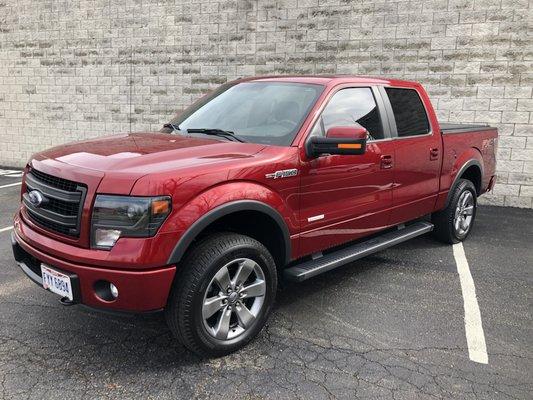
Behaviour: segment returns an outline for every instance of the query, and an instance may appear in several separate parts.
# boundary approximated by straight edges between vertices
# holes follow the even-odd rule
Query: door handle
[[[391,155],[382,155],[381,158],[381,169],[388,169],[392,168],[393,164],[393,160]]]
[[[431,148],[430,151],[430,160],[437,160],[439,157],[439,149],[437,148]]]

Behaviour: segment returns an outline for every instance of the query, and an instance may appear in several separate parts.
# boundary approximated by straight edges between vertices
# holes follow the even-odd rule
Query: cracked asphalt
[[[491,399],[531,399],[533,395],[533,245],[533,210],[487,207],[479,207],[476,225],[464,247],[476,288],[489,358],[489,364],[478,364],[469,359],[465,334],[463,300],[452,248],[424,236],[300,284],[292,284],[278,293],[277,305],[268,324],[256,340],[238,353],[219,359],[203,360],[188,352],[173,340],[161,315],[117,316],[92,311],[79,306],[67,307],[60,305],[56,296],[39,288],[22,275],[12,257],[8,232],[1,232],[0,257],[0,399],[62,399],[66,398],[229,399],[417,399],[440,398]],[[0,229],[9,226],[19,198],[19,186],[0,189]],[[0,177],[0,186],[21,179]]]

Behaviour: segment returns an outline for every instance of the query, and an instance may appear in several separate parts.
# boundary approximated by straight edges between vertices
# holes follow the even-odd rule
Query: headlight
[[[92,247],[104,249],[109,249],[113,247],[117,240],[121,237],[147,237],[154,236],[158,229],[171,211],[171,200],[169,196],[149,197],[136,197],[105,195],[97,195],[93,209],[91,233]]]

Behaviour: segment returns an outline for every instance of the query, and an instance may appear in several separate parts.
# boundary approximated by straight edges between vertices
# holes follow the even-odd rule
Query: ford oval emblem
[[[45,201],[45,199],[41,192],[40,192],[37,190],[33,190],[28,193],[28,197],[30,202],[33,206],[38,207]]]

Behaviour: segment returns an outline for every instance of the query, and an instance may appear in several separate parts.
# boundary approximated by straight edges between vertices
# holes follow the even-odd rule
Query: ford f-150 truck
[[[21,191],[21,205],[13,220],[12,246],[18,265],[31,280],[58,295],[64,305],[77,304],[116,311],[145,312],[164,310],[171,332],[189,349],[206,356],[221,356],[242,347],[260,332],[273,306],[279,280],[301,281],[409,239],[432,231],[442,242],[455,243],[465,240],[473,226],[478,196],[494,187],[497,129],[486,126],[439,123],[425,89],[418,83],[389,79],[344,76],[254,77],[227,83],[196,102],[156,132],[124,134],[59,146],[32,156],[25,169]]]

